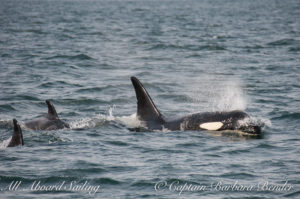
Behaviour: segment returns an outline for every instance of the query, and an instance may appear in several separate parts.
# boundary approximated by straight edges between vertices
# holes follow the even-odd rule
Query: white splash
[[[82,118],[78,120],[74,121],[70,123],[70,128],[72,129],[89,128],[93,128],[97,126],[102,125],[106,122],[109,122],[114,121],[119,122],[129,127],[130,128],[134,128],[141,127],[142,125],[141,121],[137,118],[136,114],[134,114],[127,116],[121,116],[119,117],[114,115],[113,113],[116,107],[115,105],[110,107],[109,107],[107,111],[107,114],[98,114],[93,117],[89,118]]]
[[[71,129],[75,129],[88,128],[92,128],[96,126],[97,125],[97,121],[100,119],[96,116],[97,117],[87,118],[83,118],[70,122],[70,124],[69,124]]]
[[[209,111],[207,112],[221,111],[244,110],[246,109],[248,101],[247,100],[247,96],[243,89],[243,85],[241,81],[237,79],[220,79],[216,76],[209,76],[201,77],[201,81],[197,79],[192,80],[191,84],[189,87],[193,89],[191,95],[193,103],[199,104],[199,109],[195,112],[202,112]]]
[[[12,138],[12,135],[11,137],[5,140],[1,143],[0,144],[0,149],[3,149],[7,147],[10,142]]]
[[[138,118],[135,112],[134,114],[127,116],[115,116],[113,115],[113,111],[114,111],[116,107],[115,105],[111,107],[110,107],[108,111],[108,115],[106,116],[106,120],[109,121],[115,121],[123,123],[125,125],[130,128],[134,128],[141,127],[142,125],[141,121]]]
[[[108,112],[108,115],[106,116],[106,120],[111,121],[115,120],[115,117],[113,116],[113,112],[116,107],[114,104],[113,106],[111,106],[107,112]]]
[[[89,118],[81,118],[72,122],[69,124],[71,129],[91,128],[93,128],[104,123],[106,121],[110,121],[114,120],[114,118],[112,114],[114,107],[109,107],[108,112],[107,110],[107,115],[99,113],[93,117]]]
[[[272,124],[270,120],[265,118],[253,117],[250,116],[249,118],[246,118],[242,120],[239,120],[238,123],[240,126],[245,126],[252,125],[264,127],[264,126],[271,127],[272,127]]]
[[[246,96],[241,87],[241,83],[237,82],[224,82],[224,84],[216,89],[211,91],[209,97],[210,97],[209,101],[212,103],[212,107],[213,111],[222,111],[241,110],[245,110],[247,106],[247,100]]]
[[[134,128],[143,127],[142,123],[138,118],[135,112],[134,114],[127,116],[116,117],[116,120],[122,123],[130,128]]]

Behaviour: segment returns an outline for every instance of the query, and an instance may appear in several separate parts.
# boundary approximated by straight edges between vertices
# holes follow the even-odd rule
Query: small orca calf
[[[239,110],[227,112],[213,112],[197,113],[173,120],[167,120],[159,111],[156,107],[148,93],[144,87],[139,80],[135,77],[130,77],[135,90],[137,101],[137,115],[138,119],[142,121],[149,130],[161,130],[165,128],[173,131],[176,130],[195,130],[199,131],[204,130],[216,131],[233,130],[238,130],[244,133],[252,135],[259,135],[261,132],[261,126],[256,125],[247,123],[242,121],[249,118],[248,114],[244,112]]]
[[[70,128],[68,124],[60,120],[54,106],[53,105],[49,100],[46,100],[46,103],[48,107],[48,113],[46,116],[26,122],[25,125],[28,128],[34,130],[54,130],[66,128]]]
[[[18,123],[16,119],[13,119],[14,131],[14,132],[10,141],[8,145],[6,146],[9,147],[14,147],[20,145],[24,145],[22,131],[19,124]]]

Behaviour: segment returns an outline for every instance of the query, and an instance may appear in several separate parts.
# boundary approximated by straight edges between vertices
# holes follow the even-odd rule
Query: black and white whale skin
[[[14,147],[20,145],[24,145],[23,138],[22,130],[21,130],[20,126],[15,118],[14,120],[13,118],[14,131],[11,139],[8,145],[6,146],[9,147]]]
[[[70,128],[68,124],[60,120],[54,106],[53,105],[49,100],[46,100],[46,103],[48,107],[48,114],[43,117],[26,122],[25,123],[25,127],[32,130],[54,130],[66,128]]]
[[[198,131],[205,130],[214,131],[237,130],[247,134],[254,135],[259,135],[261,132],[261,126],[256,125],[242,122],[250,118],[245,112],[239,110],[227,112],[213,112],[197,113],[173,120],[168,120],[159,112],[148,93],[144,87],[139,80],[135,77],[131,77],[131,80],[134,87],[136,93],[137,103],[137,116],[140,121],[145,125],[147,129],[152,130],[160,130],[167,129],[172,131],[181,130],[193,130]]]

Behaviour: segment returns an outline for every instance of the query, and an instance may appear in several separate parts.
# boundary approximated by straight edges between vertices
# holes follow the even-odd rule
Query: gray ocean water
[[[129,1],[77,1],[0,0],[0,198],[225,198],[262,198],[300,198],[300,131],[300,2],[296,0],[279,1],[271,0],[238,1],[234,0],[198,1],[194,0],[178,1],[135,0]],[[138,132],[128,130],[138,124],[136,117],[136,98],[129,76],[137,76],[148,90],[159,110],[167,117],[176,117],[197,112],[214,111],[244,110],[256,119],[265,123],[263,137],[251,138],[238,135],[221,135],[209,132],[180,131]],[[23,129],[25,146],[21,147],[4,148],[12,133],[12,117],[22,123],[47,113],[46,98],[53,102],[60,117],[71,125],[71,129],[51,131],[34,131]],[[60,186],[47,191],[50,187]]]

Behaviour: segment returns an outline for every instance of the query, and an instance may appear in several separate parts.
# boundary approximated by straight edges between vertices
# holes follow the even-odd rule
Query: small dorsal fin
[[[48,107],[48,112],[47,117],[50,118],[54,119],[58,119],[58,116],[55,108],[52,103],[48,100],[46,100],[46,103]]]
[[[13,119],[14,131],[14,133],[13,133],[10,143],[6,146],[9,147],[13,147],[19,145],[24,145],[22,131],[19,124],[18,123],[16,119]]]
[[[158,110],[152,100],[148,93],[144,87],[139,80],[135,77],[131,77],[131,80],[134,87],[136,93],[137,103],[137,114],[140,120],[144,121],[148,121],[155,122],[159,124],[163,124],[166,122],[165,121],[162,115]]]

